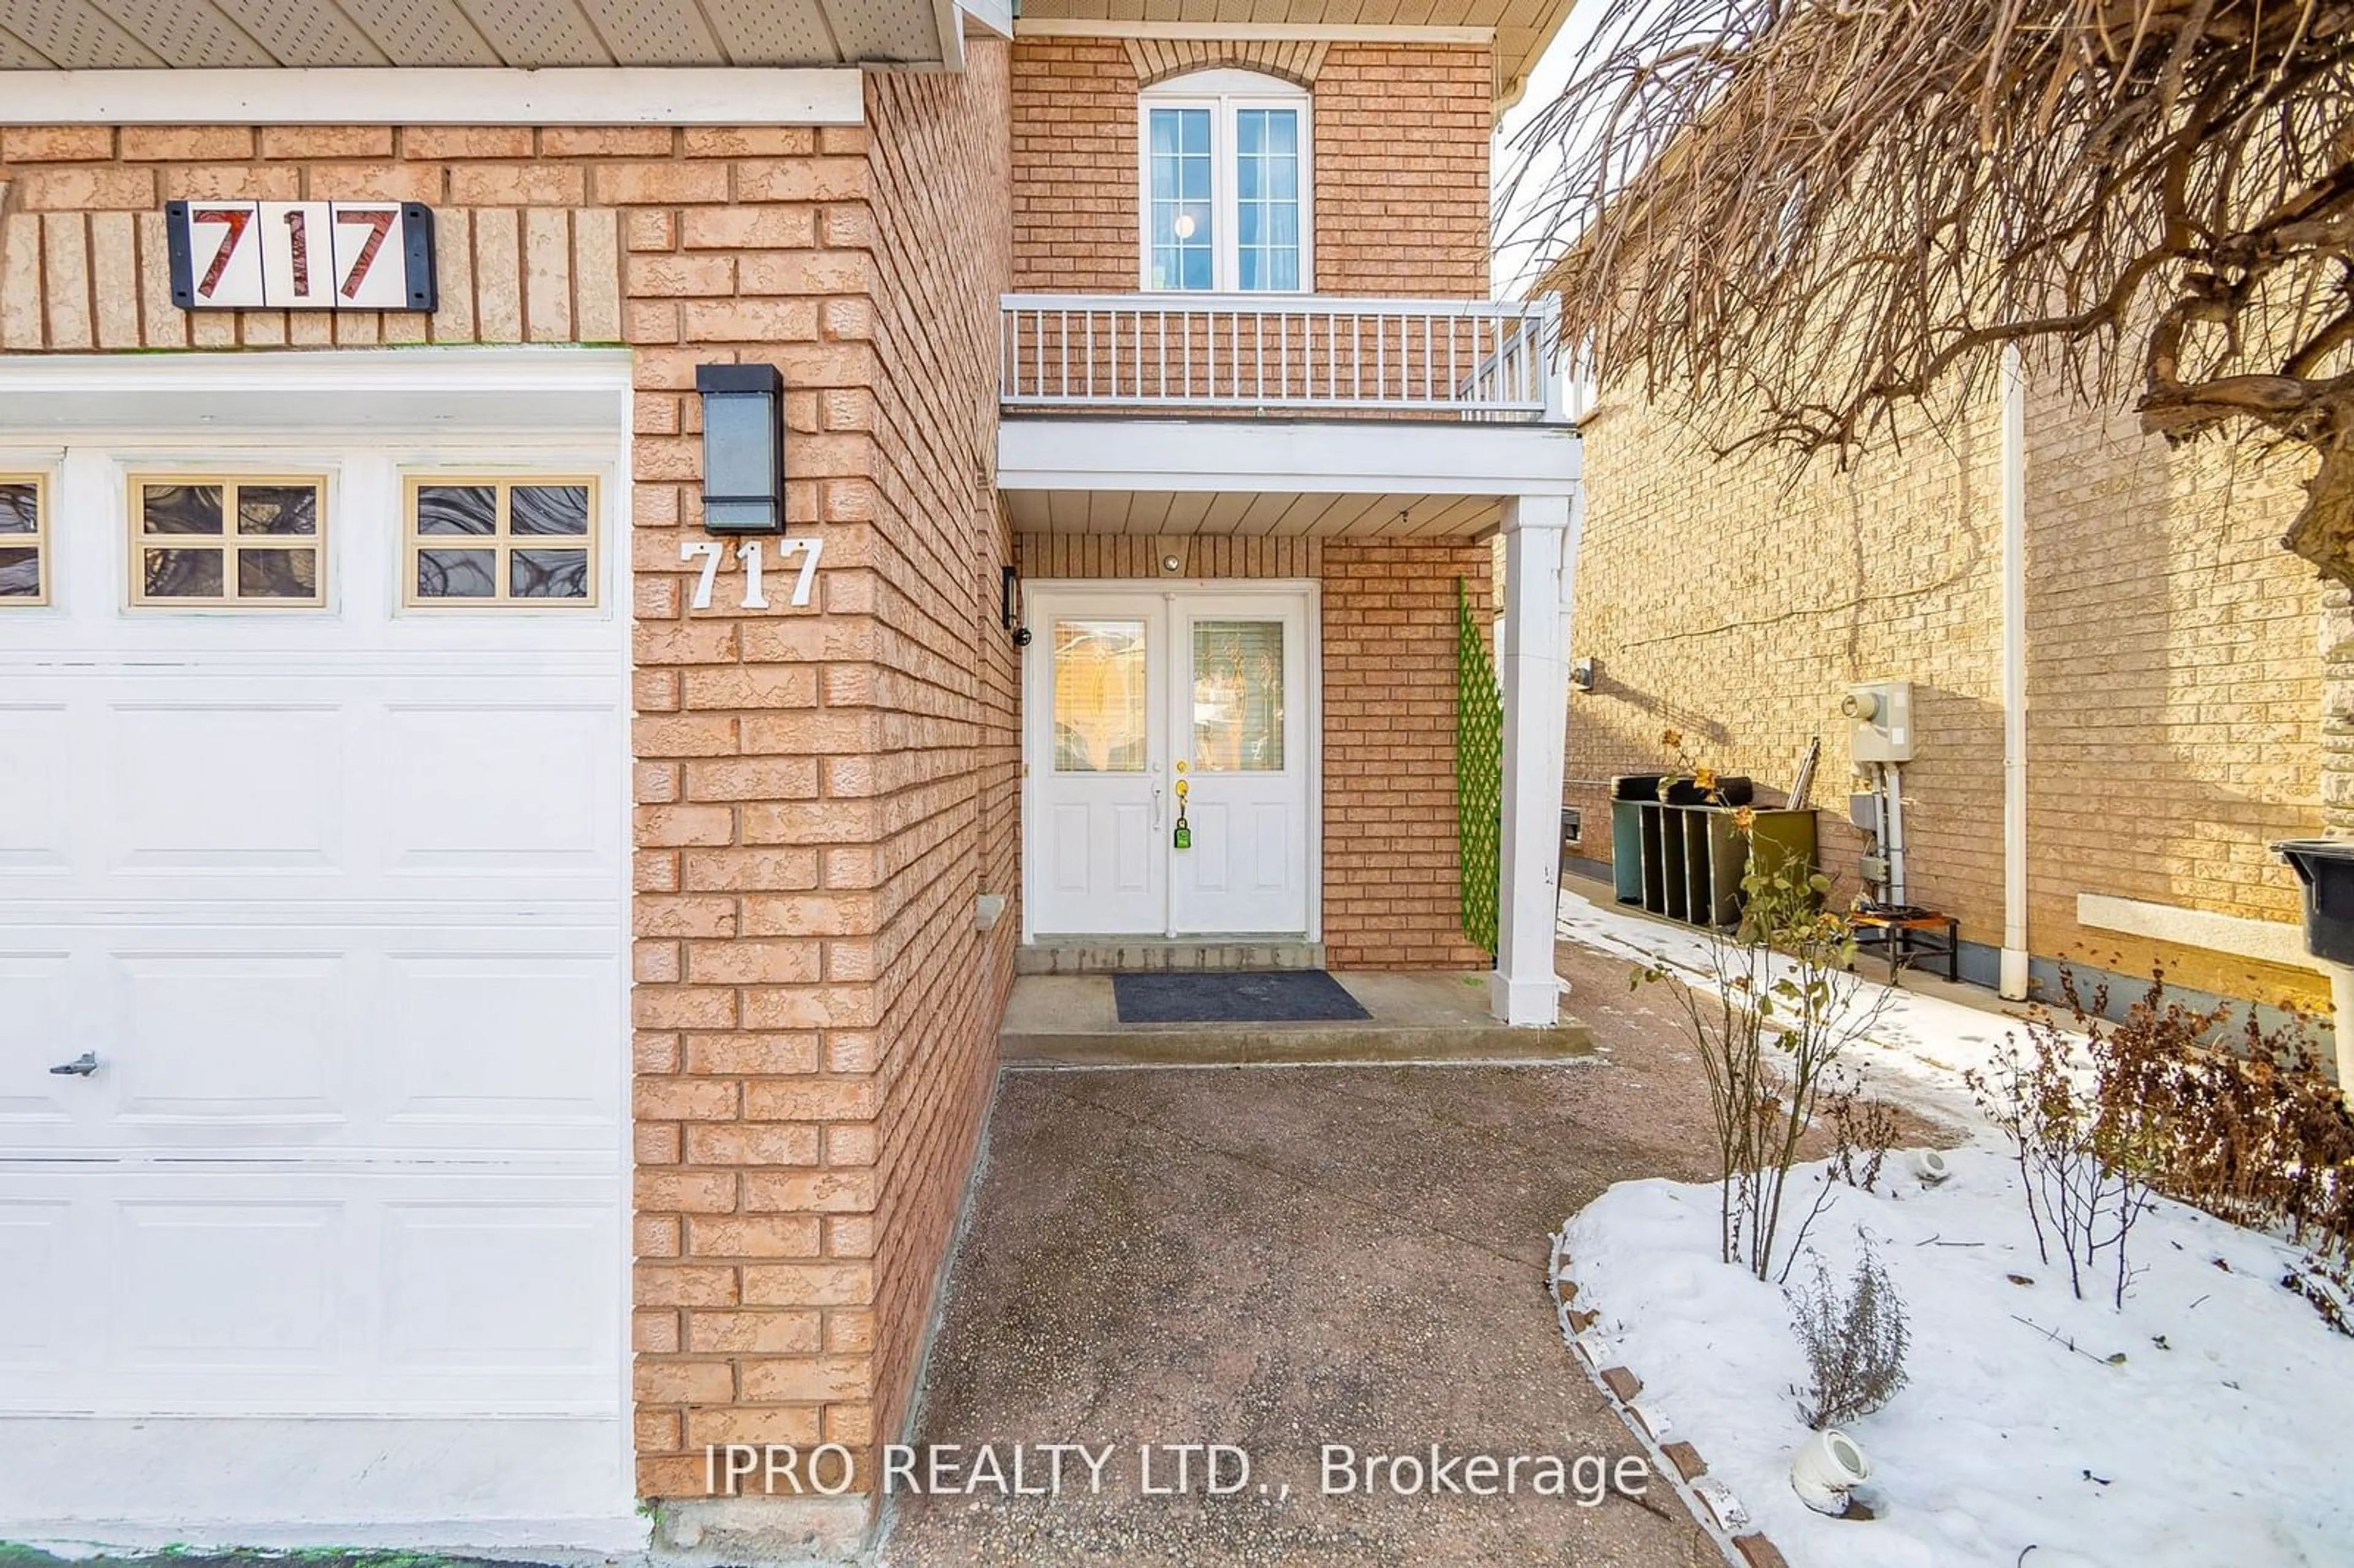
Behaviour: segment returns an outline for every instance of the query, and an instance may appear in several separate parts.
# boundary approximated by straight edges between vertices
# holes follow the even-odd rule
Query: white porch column
[[[1502,813],[1498,969],[1490,976],[1491,1010],[1500,1020],[1515,1026],[1550,1027],[1558,1022],[1560,991],[1553,962],[1558,896],[1559,828],[1567,703],[1566,626],[1575,497],[1564,495],[1519,496],[1505,503],[1501,525],[1506,540],[1504,631],[1500,654],[1503,690]]]

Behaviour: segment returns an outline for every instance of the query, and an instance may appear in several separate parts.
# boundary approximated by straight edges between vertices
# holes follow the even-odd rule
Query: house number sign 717
[[[185,310],[432,311],[437,305],[431,211],[421,204],[391,202],[192,200],[166,203],[165,224],[174,301]]]
[[[702,564],[691,598],[691,608],[699,610],[710,609],[716,579],[726,548],[720,540],[683,541],[680,556],[683,563],[701,558]],[[811,602],[815,575],[822,554],[822,539],[798,537],[778,541],[779,565],[789,552],[800,551],[803,558],[789,599],[793,607],[805,607]],[[748,610],[769,609],[770,602],[765,592],[763,544],[759,539],[746,539],[734,552],[745,565],[740,608]]]

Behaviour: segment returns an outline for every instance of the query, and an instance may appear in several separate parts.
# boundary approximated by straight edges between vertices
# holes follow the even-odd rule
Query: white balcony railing
[[[1314,296],[1129,294],[1125,295],[1007,295],[1002,302],[1001,399],[1004,407],[1439,415],[1487,422],[1566,418],[1562,370],[1554,359],[1556,309],[1553,302],[1326,298]]]

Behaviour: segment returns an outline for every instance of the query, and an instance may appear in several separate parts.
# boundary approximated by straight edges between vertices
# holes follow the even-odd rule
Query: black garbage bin
[[[2277,842],[2272,847],[2295,869],[2304,887],[2306,943],[2311,956],[2338,963],[2354,965],[2354,841],[2305,840]]]

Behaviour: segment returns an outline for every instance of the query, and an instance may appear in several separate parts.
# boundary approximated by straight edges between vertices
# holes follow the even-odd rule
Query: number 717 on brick
[[[183,310],[252,310],[432,311],[436,303],[431,211],[422,204],[190,200],[167,203],[165,216],[174,300]]]

